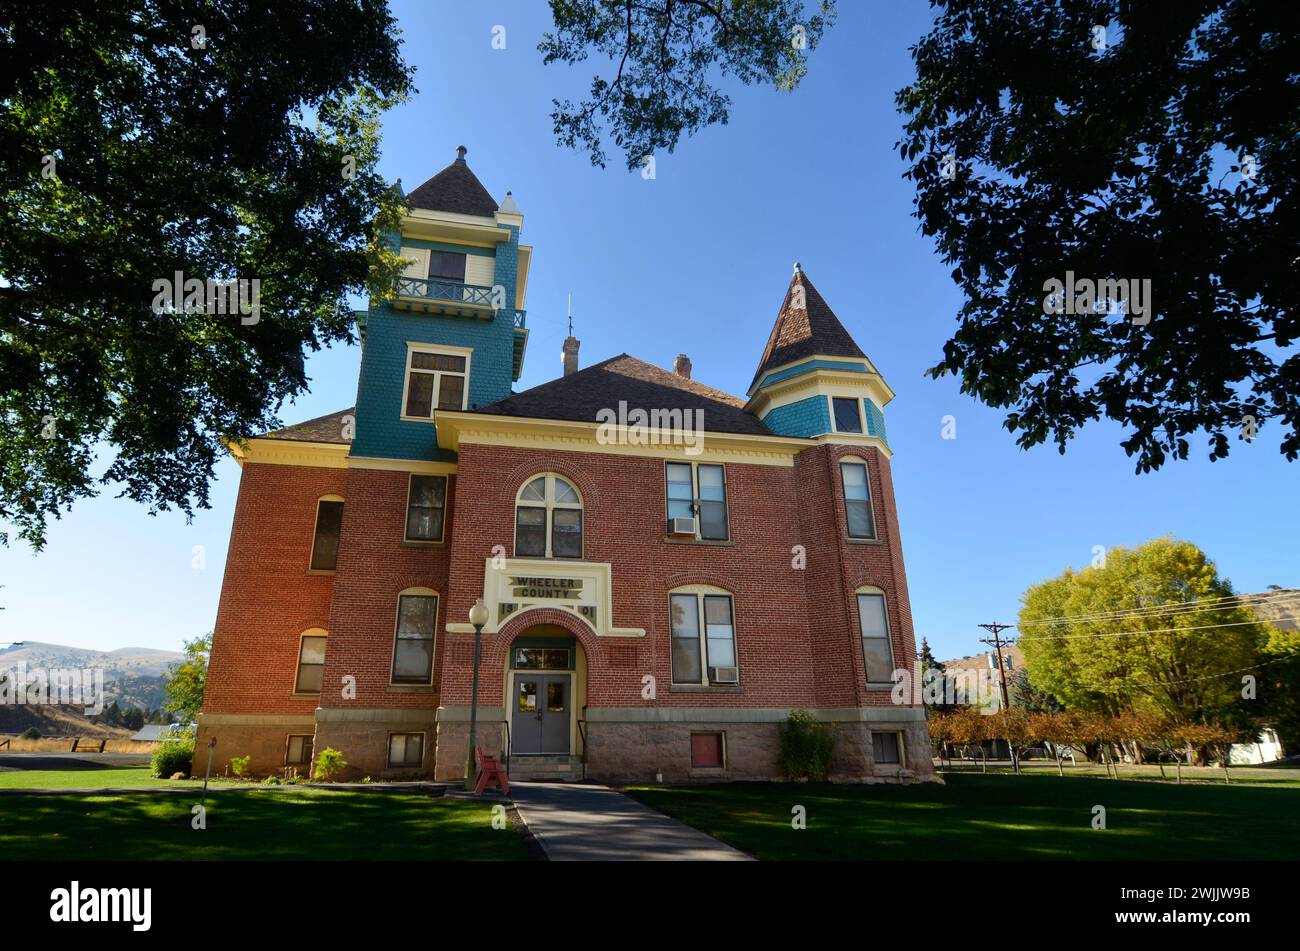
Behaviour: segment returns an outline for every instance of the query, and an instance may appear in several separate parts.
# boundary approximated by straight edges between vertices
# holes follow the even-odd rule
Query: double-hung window
[[[424,348],[411,347],[408,351],[403,416],[414,419],[431,419],[436,410],[465,410],[469,357],[467,352],[453,352]]]
[[[411,475],[409,484],[405,536],[406,541],[443,541],[447,476]]]
[[[731,595],[700,592],[679,592],[670,594],[672,682],[684,685],[739,684],[739,674],[736,656],[733,608]]]
[[[325,660],[327,636],[322,630],[319,634],[306,634],[300,638],[300,649],[295,684],[295,693],[320,693]]]
[[[667,512],[670,533],[673,529],[675,519],[696,519],[696,537],[705,540],[729,540],[726,479],[724,467],[719,464],[689,463],[666,463]]]
[[[392,668],[392,684],[426,685],[431,683],[438,600],[435,594],[403,593],[399,599]]]
[[[884,595],[880,592],[859,593],[857,597],[866,679],[869,684],[892,684],[894,662]]]
[[[344,503],[342,499],[330,497],[318,501],[311,556],[309,566],[311,571],[334,571],[336,567],[337,557],[339,547]]]
[[[845,505],[847,531],[849,538],[874,539],[875,535],[867,468],[864,462],[856,460],[841,461],[840,467]]]

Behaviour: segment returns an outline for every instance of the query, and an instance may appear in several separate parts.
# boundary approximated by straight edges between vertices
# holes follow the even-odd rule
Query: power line
[[[1028,633],[1024,635],[1032,640],[1049,640],[1085,638],[1130,637],[1163,633],[1200,631],[1265,623],[1261,621],[1243,621],[1217,624],[1149,630],[1051,635]]]
[[[1054,624],[1078,622],[1083,623],[1132,618],[1169,616],[1180,614],[1229,610],[1239,607],[1255,606],[1267,604],[1279,604],[1286,607],[1300,606],[1300,592],[1293,594],[1279,595],[1268,593],[1229,596],[1170,604],[1079,614],[1025,622],[1019,626],[1022,630],[1028,627],[1049,626]]]

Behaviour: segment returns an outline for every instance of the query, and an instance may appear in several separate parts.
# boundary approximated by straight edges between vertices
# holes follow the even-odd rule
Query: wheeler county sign
[[[582,580],[573,578],[553,578],[533,576],[515,576],[510,578],[508,583],[513,589],[513,596],[518,599],[553,598],[576,600],[580,598],[583,586]]]

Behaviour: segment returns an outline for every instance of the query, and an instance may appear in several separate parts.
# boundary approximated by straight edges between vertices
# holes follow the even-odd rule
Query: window
[[[733,616],[733,603],[730,595],[701,592],[682,592],[670,594],[672,682],[676,684],[738,684]]]
[[[515,648],[515,669],[556,670],[571,670],[570,651],[565,648]]]
[[[340,538],[344,504],[341,499],[328,498],[318,501],[310,568],[314,571],[335,571]]]
[[[323,632],[319,634],[307,634],[301,637],[298,666],[295,681],[295,693],[320,693],[325,657],[327,638]]]
[[[866,464],[861,461],[854,460],[840,462],[845,505],[848,536],[852,538],[875,538],[874,525]]]
[[[722,768],[724,764],[724,741],[722,733],[691,733],[691,767],[696,769],[705,768]]]
[[[583,554],[583,512],[581,498],[573,485],[561,477],[553,475],[544,475],[529,480],[517,495],[515,551],[516,557],[561,558],[581,558]]]
[[[891,683],[894,664],[889,632],[884,595],[880,593],[859,593],[857,596],[867,683]]]
[[[423,762],[424,735],[420,733],[390,734],[389,739],[388,768],[419,768]]]
[[[667,519],[698,517],[696,534],[698,538],[706,540],[729,540],[726,486],[724,467],[716,464],[668,463],[666,469]]]
[[[314,736],[309,735],[290,735],[287,740],[287,745],[285,761],[285,765],[310,765],[312,760]]]
[[[406,387],[403,416],[420,419],[431,419],[435,410],[464,410],[465,404],[469,357],[468,351],[458,353],[413,348],[408,351]]]
[[[863,433],[863,428],[861,414],[861,403],[859,399],[850,398],[832,397],[834,427],[836,432],[851,433]]]
[[[435,594],[416,594],[404,593],[399,596],[398,612],[392,670],[392,684],[430,684],[432,677],[434,645],[438,599]]]
[[[429,259],[429,279],[464,283],[466,270],[466,253],[439,251],[431,251]]]
[[[443,537],[447,476],[434,476],[412,475],[409,484],[405,539],[411,541],[441,541]]]
[[[872,732],[872,740],[874,764],[879,765],[885,765],[890,764],[901,765],[901,747],[899,734],[891,732],[886,733]]]

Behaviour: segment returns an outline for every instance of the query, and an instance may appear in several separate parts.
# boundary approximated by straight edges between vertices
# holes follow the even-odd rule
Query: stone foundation
[[[212,757],[212,776],[227,775],[230,760],[235,757],[251,756],[248,771],[251,776],[283,775],[289,735],[313,735],[316,730],[315,720],[312,716],[267,715],[200,714],[191,775],[202,779],[207,768],[209,741],[215,737],[217,741]],[[301,776],[307,776],[310,768],[305,765],[294,765]]]

